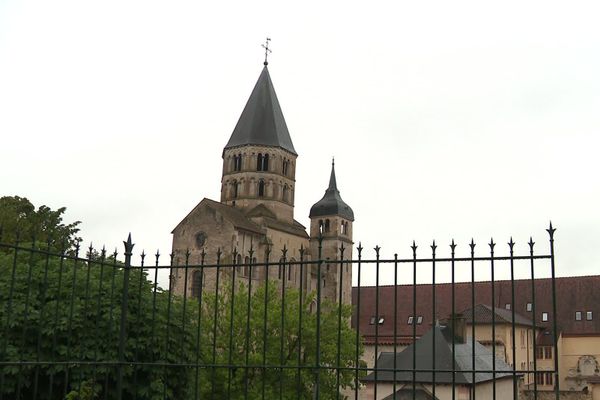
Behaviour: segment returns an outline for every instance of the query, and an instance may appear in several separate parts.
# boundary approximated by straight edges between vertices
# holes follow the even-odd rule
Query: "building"
[[[467,327],[466,332],[470,337],[475,322],[475,339],[489,349],[495,348],[497,356],[519,371],[536,369],[539,373],[534,377],[530,374],[523,374],[524,389],[553,390],[555,376],[550,371],[554,370],[555,360],[554,338],[552,334],[554,325],[552,283],[550,278],[533,280],[514,280],[515,299],[512,305],[512,281],[495,281],[495,296],[492,301],[491,282],[455,283],[455,306],[453,311],[451,302],[452,284],[436,284],[436,305],[432,301],[432,285],[408,285],[353,288],[353,301],[355,305],[360,291],[360,310],[355,310],[352,323],[365,338],[365,360],[369,366],[374,365],[375,356],[384,352],[401,351],[424,334],[439,320],[447,319],[454,312],[463,313]],[[600,298],[598,294],[600,279],[600,275],[592,276],[555,278],[557,309],[556,315],[559,382],[561,391],[589,391],[591,383],[600,376],[600,322],[598,317],[600,310]],[[376,291],[379,292],[379,316],[375,315]],[[511,332],[513,310],[515,314],[515,333]],[[396,293],[398,308],[394,316],[394,293]],[[413,310],[413,294],[416,299],[416,314]],[[492,338],[492,323],[495,323],[495,338]],[[512,357],[513,343],[515,347],[515,361]],[[475,308],[472,302],[472,292],[475,297]]]
[[[366,386],[360,398],[371,400],[412,399],[413,385],[414,381],[416,398],[436,400],[449,400],[490,399],[494,398],[508,399],[513,397],[514,390],[518,387],[519,376],[500,358],[494,359],[491,351],[477,342],[469,341],[465,334],[466,328],[464,323],[455,323],[455,335],[449,326],[435,326],[401,352],[383,352],[378,357],[377,367],[382,371],[369,373],[363,380]],[[472,370],[485,371],[473,374]],[[375,394],[375,384],[378,390]]]
[[[294,146],[265,61],[264,67],[233,131],[222,152],[223,159],[220,202],[205,198],[187,214],[174,229],[172,250],[174,267],[171,282],[176,293],[198,296],[201,281],[204,287],[214,287],[216,280],[216,268],[205,268],[202,280],[199,268],[186,268],[185,265],[198,265],[204,259],[204,264],[236,264],[235,274],[240,281],[251,279],[258,281],[277,280],[280,284],[312,291],[321,285],[324,298],[339,300],[339,268],[330,268],[330,262],[338,258],[339,248],[343,245],[351,255],[354,212],[341,198],[336,182],[335,167],[332,163],[329,185],[322,199],[313,205],[310,212],[310,228],[308,234],[305,227],[294,218],[295,180],[298,155]],[[342,279],[342,300],[347,303],[351,295],[351,267],[345,264]],[[304,276],[300,276],[300,269],[294,262],[318,259],[319,255],[324,262],[319,276],[316,264],[304,269]],[[233,268],[222,268],[222,274],[233,275]]]

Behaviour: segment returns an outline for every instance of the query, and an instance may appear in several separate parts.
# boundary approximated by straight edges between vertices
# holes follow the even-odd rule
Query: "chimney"
[[[450,321],[450,328],[454,327],[453,334],[457,343],[463,344],[466,343],[466,324],[465,317],[461,313],[456,313],[451,316]]]

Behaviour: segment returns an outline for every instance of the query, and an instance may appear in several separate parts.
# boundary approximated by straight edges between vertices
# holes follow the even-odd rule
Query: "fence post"
[[[125,260],[123,280],[123,287],[121,309],[121,316],[119,340],[118,359],[119,362],[118,367],[118,376],[117,387],[118,399],[122,400],[123,382],[123,371],[125,359],[124,354],[126,335],[127,314],[128,306],[128,298],[129,276],[131,265],[131,258],[134,245],[131,239],[131,234],[129,234],[127,241],[123,242],[125,247]]]

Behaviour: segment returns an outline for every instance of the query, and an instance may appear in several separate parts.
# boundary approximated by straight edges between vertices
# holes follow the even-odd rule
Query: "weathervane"
[[[265,44],[261,45],[265,50],[265,60],[263,64],[266,66],[268,65],[268,54],[272,52],[270,48],[269,50],[269,44],[271,40],[271,39],[267,37],[266,40]]]

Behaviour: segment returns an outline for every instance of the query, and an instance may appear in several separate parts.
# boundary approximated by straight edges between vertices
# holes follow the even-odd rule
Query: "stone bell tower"
[[[342,291],[342,302],[350,305],[351,299],[352,272],[350,263],[340,263],[340,248],[344,247],[343,260],[350,260],[352,256],[352,249],[353,243],[352,238],[354,214],[351,208],[343,201],[337,188],[334,161],[332,166],[329,185],[322,199],[315,203],[311,208],[309,216],[311,220],[310,231],[310,247],[313,258],[317,259],[319,252],[319,237],[322,237],[321,257],[324,261],[321,268],[321,285],[323,297],[339,300],[340,294],[340,280]],[[317,273],[313,270],[313,276]]]
[[[279,220],[288,223],[293,223],[293,214],[295,187],[295,171],[297,154],[294,147],[266,65],[265,65],[230,138],[223,151],[223,164],[221,192],[221,203],[233,206],[247,212],[262,204]]]

